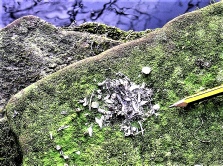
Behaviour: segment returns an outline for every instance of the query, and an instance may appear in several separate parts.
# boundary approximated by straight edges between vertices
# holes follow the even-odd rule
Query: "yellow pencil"
[[[183,99],[177,102],[170,106],[168,107],[186,107],[187,105],[188,104],[195,101],[208,97],[218,94],[223,92],[223,85],[219,86],[214,88],[199,92],[199,93],[186,97]]]

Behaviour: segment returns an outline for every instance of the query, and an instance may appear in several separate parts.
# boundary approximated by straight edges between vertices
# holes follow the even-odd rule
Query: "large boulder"
[[[169,106],[185,96],[190,95],[202,89],[210,88],[221,84],[223,79],[222,69],[223,59],[223,44],[223,2],[215,4],[194,12],[177,17],[162,28],[150,33],[144,38],[120,45],[106,51],[97,56],[88,58],[72,64],[65,68],[54,73],[27,87],[12,97],[5,108],[10,125],[18,139],[22,152],[24,165],[133,165],[193,165],[197,164],[206,165],[221,165],[223,160],[222,151],[223,136],[222,134],[223,104],[221,96],[194,103],[183,109],[169,108]],[[100,88],[96,84],[106,79],[116,79],[118,71],[122,73],[136,84],[146,83],[147,87],[152,88],[154,92],[152,104],[159,103],[160,109],[157,116],[148,117],[142,121],[143,133],[126,138],[120,128],[119,116],[110,124],[100,129],[94,118],[102,115],[95,110],[84,107],[79,101]],[[152,70],[149,75],[141,74],[141,68],[148,65]],[[89,126],[92,126],[93,134],[89,137]],[[64,110],[68,114],[61,114]],[[139,127],[136,122],[135,127]]]
[[[107,38],[96,35],[91,35],[88,33],[83,33],[71,31],[66,31],[56,27],[34,16],[25,16],[13,22],[1,30],[0,33],[1,40],[0,41],[0,80],[1,81],[0,88],[1,89],[0,96],[0,110],[5,104],[11,95],[15,93],[42,78],[46,75],[54,72],[74,62],[87,57],[94,56],[112,47],[121,43],[121,42],[112,40]]]
[[[132,40],[132,34],[139,34],[133,38],[144,36],[146,32],[135,32],[130,35],[130,32],[124,32],[117,28],[112,28],[102,24],[94,25],[108,32],[109,36],[99,35],[97,30],[89,32],[79,32],[78,30],[83,31],[83,27],[58,28],[34,16],[25,16],[13,22],[4,28],[0,30],[0,110],[0,130],[0,145],[1,147],[0,152],[1,160],[0,158],[1,165],[14,164],[21,160],[21,154],[18,150],[20,145],[16,143],[17,139],[11,130],[8,125],[7,119],[4,115],[3,109],[10,97],[14,94],[31,84],[39,80],[47,75],[59,70],[72,63],[90,56],[94,56],[106,50],[129,40]],[[119,37],[123,36],[122,40],[112,39],[115,32],[119,33]],[[89,23],[90,27],[93,28],[92,24]],[[85,24],[86,27],[89,24]]]

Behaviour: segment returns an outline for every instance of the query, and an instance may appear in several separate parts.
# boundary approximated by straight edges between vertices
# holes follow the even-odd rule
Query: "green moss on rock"
[[[22,152],[18,140],[17,135],[13,132],[9,126],[8,122],[7,122],[6,118],[1,118],[0,123],[0,148],[0,165],[7,165],[12,166],[17,165],[22,162],[23,157]]]
[[[0,56],[1,60],[0,67],[0,71],[2,74],[0,77],[1,80],[0,89],[2,89],[0,93],[0,110],[2,109],[12,94],[13,94],[42,78],[47,75],[56,71],[72,63],[85,58],[88,57],[94,56],[114,46],[118,45],[122,42],[112,40],[105,37],[90,34],[86,32],[82,32],[66,31],[49,24],[37,17],[33,16],[25,16],[13,22],[4,28],[0,30]]]
[[[81,165],[193,165],[197,164],[208,165],[221,165],[223,160],[222,153],[223,100],[221,96],[194,103],[183,109],[174,108],[170,110],[169,105],[186,96],[194,93],[200,89],[213,87],[221,84],[219,77],[222,70],[222,58],[223,52],[222,37],[223,13],[223,3],[219,2],[195,12],[183,15],[175,19],[160,29],[150,33],[144,38],[120,45],[104,52],[97,56],[85,59],[71,65],[31,85],[11,98],[5,110],[13,131],[18,137],[23,153],[23,165],[49,165],[53,164],[60,165],[68,164]],[[137,83],[145,82],[150,87],[154,89],[154,101],[162,106],[158,116],[150,117],[142,123],[145,130],[144,135],[138,135],[134,137],[124,137],[118,126],[118,122],[101,129],[95,124],[94,118],[100,114],[82,107],[78,102],[97,88],[97,83],[107,78],[115,78],[115,73],[120,71]],[[141,74],[141,66],[150,66],[153,70],[147,78]],[[70,156],[68,160],[63,159],[55,148],[59,144],[66,155]],[[93,136],[91,137],[86,133],[87,129],[93,123]],[[70,126],[61,131],[57,129],[63,125]],[[69,114],[65,116],[59,113],[65,109]],[[14,110],[18,111],[18,115],[14,117]],[[53,139],[49,138],[52,132]],[[79,112],[77,108],[82,108]]]
[[[94,56],[108,49],[123,42],[121,42],[112,40],[105,37],[90,34],[86,32],[82,32],[66,31],[49,24],[37,17],[33,16],[25,16],[13,22],[4,28],[0,30],[0,90],[1,88],[0,97],[0,117],[5,113],[2,111],[10,96],[22,89],[44,77],[49,74],[54,72],[72,63],[90,56]],[[9,136],[6,137],[4,133],[8,132],[7,127],[0,128],[1,136],[1,146],[2,152],[0,152],[2,159],[0,163],[4,165],[10,164],[9,160],[13,161],[13,156],[16,159],[19,154],[15,155],[18,152],[14,150],[16,148],[15,143],[10,143],[10,139],[15,140]],[[7,149],[12,149],[13,153]],[[8,126],[7,122],[3,125]],[[4,151],[10,152],[8,154]]]
[[[68,31],[73,30],[71,31],[88,32],[92,34],[95,34],[102,35],[108,38],[110,38],[114,40],[123,41],[125,42],[137,39],[147,35],[149,33],[153,31],[154,30],[148,29],[144,31],[140,31],[138,32],[130,30],[128,31],[124,31],[118,28],[114,27],[108,26],[104,24],[92,22],[90,23],[84,23],[78,26],[74,26],[64,27],[63,29],[67,30]]]

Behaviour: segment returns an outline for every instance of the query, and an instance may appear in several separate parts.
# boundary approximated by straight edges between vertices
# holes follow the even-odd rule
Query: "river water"
[[[123,30],[132,30],[139,31],[147,29],[153,29],[162,27],[165,24],[172,19],[182,14],[193,11],[206,6],[220,0],[0,0],[0,29],[16,19],[26,15],[34,15],[39,17],[57,26],[61,26],[78,25],[85,22],[98,22],[117,27]]]

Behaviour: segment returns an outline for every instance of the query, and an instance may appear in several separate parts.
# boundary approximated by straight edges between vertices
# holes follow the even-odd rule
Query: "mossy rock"
[[[97,56],[88,58],[75,63],[59,71],[44,78],[21,91],[11,98],[5,109],[11,128],[18,138],[23,154],[23,165],[62,165],[66,163],[70,165],[193,165],[197,164],[208,165],[222,165],[223,158],[222,154],[223,134],[223,98],[219,96],[192,104],[185,108],[169,108],[169,106],[185,96],[190,95],[202,89],[210,88],[221,84],[223,79],[222,75],[223,53],[223,1],[197,11],[180,16],[170,22],[162,28],[150,33],[145,37],[128,43],[122,44],[104,52]],[[94,117],[100,115],[96,112],[85,109],[77,102],[98,88],[96,83],[102,81],[106,78],[115,78],[116,72],[122,72],[133,81],[139,84],[144,82],[154,90],[154,103],[159,103],[161,107],[158,116],[151,117],[143,122],[144,135],[137,135],[133,137],[125,137],[119,129],[119,124],[114,124],[101,129],[94,123]],[[153,69],[149,76],[141,75],[142,66],[149,66]],[[68,160],[63,159],[55,148],[59,144],[65,155],[69,156]],[[92,138],[85,134],[89,124],[94,124]],[[60,132],[57,131],[59,127],[64,125],[70,127]],[[59,113],[65,109],[69,114],[65,116]],[[76,108],[82,108],[79,113]],[[53,139],[49,138],[51,132]],[[16,116],[14,111],[19,112]]]
[[[5,112],[2,111],[10,96],[18,92],[18,91],[39,80],[47,75],[59,70],[72,63],[85,58],[88,57],[94,56],[106,50],[122,43],[124,41],[113,40],[104,36],[104,35],[91,34],[87,32],[78,32],[77,30],[73,31],[69,28],[69,32],[61,28],[58,28],[34,16],[25,16],[13,22],[4,28],[0,30],[0,90],[1,88],[0,97],[0,121]],[[16,139],[9,127],[6,119],[0,123],[5,127],[1,127],[0,132],[1,139],[0,144],[1,149],[0,152],[0,161],[5,165],[15,163],[20,155],[16,149],[18,148],[15,143]],[[124,36],[125,32],[122,33]],[[114,32],[115,28],[113,28]]]
[[[152,29],[148,29],[144,31],[132,31],[134,30],[125,31],[115,27],[108,26],[104,24],[92,22],[88,23],[84,23],[78,26],[72,26],[72,25],[68,27],[62,27],[67,31],[75,31],[84,32],[88,32],[92,34],[96,34],[106,36],[104,37],[110,38],[114,40],[120,40],[124,42],[137,39],[144,36],[149,33],[153,31]]]
[[[18,164],[22,162],[22,150],[20,147],[18,142],[16,141],[18,140],[16,135],[15,134],[11,129],[6,118],[1,118],[0,123],[0,145],[1,149],[0,150],[0,165],[7,165],[12,166]]]
[[[122,43],[118,41],[113,40],[97,35],[93,35],[86,32],[66,31],[60,28],[58,28],[34,16],[25,16],[13,22],[4,28],[0,30],[0,57],[1,55],[0,71],[2,74],[0,77],[1,80],[0,89],[2,89],[0,93],[0,107],[3,107],[11,95],[26,87],[47,75],[56,71],[72,63],[90,56],[94,56],[106,50]]]

